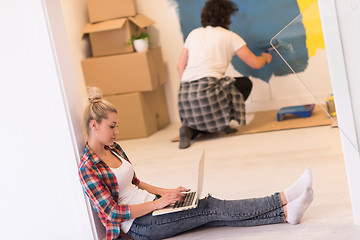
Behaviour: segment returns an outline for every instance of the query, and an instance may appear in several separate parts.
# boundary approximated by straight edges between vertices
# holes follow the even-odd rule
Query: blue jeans
[[[189,210],[156,216],[152,216],[151,213],[135,219],[127,235],[134,239],[161,239],[171,237],[186,231],[202,226],[221,226],[244,227],[255,226],[269,224],[282,223],[286,222],[284,212],[279,193],[273,195],[261,198],[257,198],[238,200],[219,200],[209,195],[205,198],[200,200],[197,208]]]

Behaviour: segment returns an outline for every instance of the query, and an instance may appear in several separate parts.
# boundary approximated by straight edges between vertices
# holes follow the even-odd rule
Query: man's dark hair
[[[201,17],[201,23],[203,27],[210,26],[215,27],[219,26],[228,29],[231,22],[231,15],[232,15],[238,11],[238,8],[236,4],[230,0],[208,0],[205,4],[202,10]]]

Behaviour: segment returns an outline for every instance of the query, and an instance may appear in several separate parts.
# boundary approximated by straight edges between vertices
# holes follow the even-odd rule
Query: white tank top
[[[118,168],[111,168],[116,177],[118,183],[119,191],[119,198],[118,205],[128,205],[139,204],[155,200],[155,195],[148,192],[139,188],[132,183],[134,173],[134,169],[132,165],[126,160],[120,156],[116,152],[112,152],[122,161],[122,165]],[[121,228],[123,232],[127,233],[129,230],[134,220],[135,219],[131,219],[121,223]]]

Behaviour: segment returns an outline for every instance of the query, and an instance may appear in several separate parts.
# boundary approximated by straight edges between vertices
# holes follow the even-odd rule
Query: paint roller
[[[275,49],[276,49],[280,46],[280,42],[276,39],[275,39],[272,44],[271,42],[269,46],[269,41],[264,41],[260,43],[258,48],[260,49],[264,49],[263,51],[268,53]]]
[[[275,39],[273,44],[271,43],[270,42],[271,46],[272,47],[267,48],[266,52],[269,52],[273,50],[278,48],[280,46],[280,42],[276,39]]]

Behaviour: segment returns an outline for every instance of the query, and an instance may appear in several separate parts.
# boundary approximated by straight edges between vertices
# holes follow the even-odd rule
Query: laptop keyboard
[[[191,192],[189,193],[185,193],[185,199],[180,201],[176,201],[174,204],[173,208],[177,208],[191,205],[196,194],[196,192]]]

